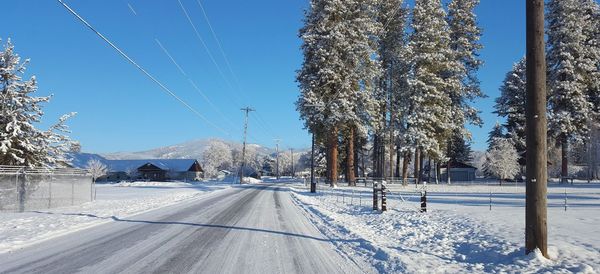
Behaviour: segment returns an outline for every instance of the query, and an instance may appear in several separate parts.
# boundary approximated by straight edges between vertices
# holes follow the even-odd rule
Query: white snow
[[[347,239],[333,243],[343,252],[352,257],[358,257],[370,263],[381,272],[432,273],[440,272],[463,273],[533,273],[594,273],[600,270],[600,234],[597,230],[600,224],[600,184],[577,184],[573,186],[550,186],[549,191],[548,225],[550,261],[537,252],[525,256],[524,243],[524,187],[520,185],[505,186],[477,185],[428,185],[428,214],[419,213],[419,190],[414,185],[405,187],[391,185],[392,192],[388,202],[388,211],[384,213],[372,212],[372,191],[368,188],[350,188],[344,187],[336,189],[322,188],[319,195],[311,195],[302,184],[295,186],[295,200],[319,229],[328,237]],[[564,210],[564,192],[566,188],[568,209]],[[488,207],[490,192],[492,193],[492,208]]]
[[[97,201],[76,206],[20,213],[0,213],[0,253],[3,253],[89,227],[112,221],[113,216],[121,218],[171,205],[182,201],[192,199],[216,190],[229,188],[229,184],[215,183],[199,183],[195,184],[179,182],[129,182],[110,185],[97,184]]]

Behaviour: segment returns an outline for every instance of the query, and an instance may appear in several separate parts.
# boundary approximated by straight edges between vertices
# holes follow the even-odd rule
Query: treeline
[[[597,176],[596,168],[598,156],[598,132],[600,113],[600,8],[597,0],[552,0],[547,3],[546,20],[547,43],[546,47],[547,63],[547,88],[549,153],[550,159],[556,159],[557,154],[560,159],[550,163],[554,168],[559,167],[562,179],[575,175],[569,172],[569,159],[572,158],[583,163],[583,158],[587,158],[589,175]],[[496,100],[495,113],[506,119],[504,123],[497,125],[490,134],[488,151],[498,150],[498,144],[507,141],[512,145],[502,149],[505,155],[517,153],[523,166],[526,151],[525,140],[525,127],[526,73],[525,58],[513,65],[512,70],[507,73],[501,89],[501,95]],[[510,172],[514,176],[518,172]]]
[[[465,124],[481,125],[480,112],[471,105],[474,100],[483,96],[476,74],[482,63],[478,56],[482,46],[479,42],[482,31],[477,25],[474,11],[479,0],[452,0],[445,8],[439,0],[417,0],[412,10],[401,0],[312,0],[306,14],[304,26],[300,31],[304,61],[297,77],[301,92],[296,106],[308,129],[315,135],[318,145],[326,149],[326,175],[332,186],[336,184],[339,176],[338,168],[342,168],[347,182],[352,186],[359,171],[357,160],[367,146],[371,148],[372,177],[402,177],[405,183],[408,176],[408,165],[413,161],[415,176],[419,181],[424,159],[439,172],[441,165],[467,157],[471,135],[465,128]]]

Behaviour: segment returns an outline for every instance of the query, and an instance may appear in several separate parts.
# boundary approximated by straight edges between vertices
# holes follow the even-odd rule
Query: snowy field
[[[206,183],[160,182],[131,182],[133,183],[103,184],[97,184],[97,201],[76,206],[20,213],[0,213],[0,254],[79,230],[112,221],[114,217],[121,218],[160,208],[183,201],[196,198],[217,190],[229,188],[231,184],[214,182]]]
[[[347,240],[334,242],[342,252],[370,263],[381,272],[424,272],[523,273],[596,273],[600,271],[600,189],[600,184],[577,184],[573,186],[551,185],[549,189],[549,205],[548,214],[549,250],[552,260],[548,260],[537,254],[524,255],[525,189],[523,185],[428,185],[428,214],[419,213],[420,190],[413,186],[390,186],[391,194],[388,198],[388,211],[383,214],[372,212],[372,193],[370,188],[352,188],[342,187],[335,189],[320,186],[318,195],[311,195],[303,184],[294,186],[295,202],[304,209],[306,214],[321,231],[330,238],[343,238]],[[567,195],[567,207],[565,211],[565,191]],[[490,192],[492,199],[490,210]]]

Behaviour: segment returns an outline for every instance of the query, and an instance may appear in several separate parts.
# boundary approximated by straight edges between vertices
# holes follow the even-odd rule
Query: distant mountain
[[[121,152],[102,154],[101,155],[107,159],[113,160],[128,159],[202,159],[203,154],[212,142],[222,142],[226,144],[232,149],[242,150],[242,144],[235,142],[216,139],[201,139],[164,147],[157,148],[149,150],[136,152]],[[269,154],[275,151],[274,150],[253,144],[248,144],[248,146],[253,147],[257,150],[259,154]]]
[[[73,166],[78,167],[85,167],[88,161],[95,158],[101,160],[105,159],[112,160],[127,160],[150,159],[196,159],[201,160],[204,152],[212,142],[222,142],[229,146],[232,150],[236,149],[241,151],[242,147],[242,143],[218,139],[201,139],[187,142],[143,151],[133,152],[122,152],[95,154],[89,153],[78,153],[73,156]],[[254,144],[247,144],[247,147],[251,147],[255,149],[259,155],[275,155],[275,149],[269,148]],[[295,152],[310,151],[306,149],[302,149],[300,150],[295,150]]]

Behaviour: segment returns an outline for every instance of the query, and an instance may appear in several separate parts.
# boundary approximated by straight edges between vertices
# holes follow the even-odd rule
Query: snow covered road
[[[287,187],[280,185],[260,184],[236,187],[216,192],[199,199],[195,199],[128,218],[111,217],[113,221],[93,228],[77,232],[10,253],[0,255],[0,272],[5,273],[168,273],[361,273],[375,272],[369,265],[354,262],[336,250],[333,241],[352,241],[352,239],[331,239],[323,236],[294,203]]]

